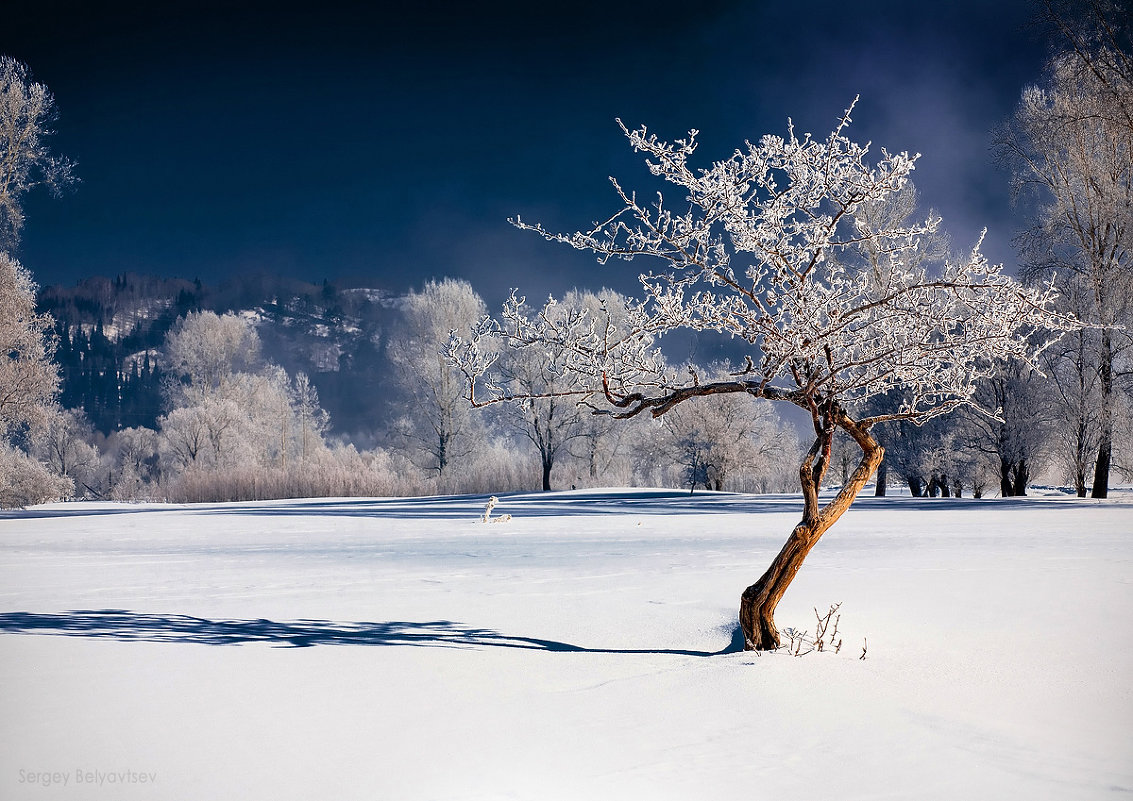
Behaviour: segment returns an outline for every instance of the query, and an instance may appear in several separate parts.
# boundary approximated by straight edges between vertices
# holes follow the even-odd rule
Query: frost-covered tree
[[[31,81],[26,66],[7,56],[0,56],[0,506],[23,505],[57,498],[72,491],[73,483],[68,477],[53,477],[47,468],[10,443],[12,435],[30,428],[42,429],[48,422],[59,387],[58,367],[52,362],[56,343],[51,316],[36,313],[36,287],[29,272],[10,255],[18,243],[23,224],[22,197],[28,191],[41,183],[57,191],[73,181],[70,161],[52,154],[45,141],[52,132],[48,126],[56,114],[53,97],[44,85]]]
[[[18,242],[24,219],[21,204],[23,195],[35,186],[44,185],[56,193],[75,181],[72,172],[73,164],[70,160],[52,153],[47,141],[53,132],[50,127],[57,115],[54,98],[46,86],[31,80],[27,66],[11,57],[0,55],[0,250],[12,250]]]
[[[299,430],[295,423],[286,374],[279,367],[254,374],[234,373],[218,388],[190,386],[181,396],[181,403],[159,420],[165,450],[174,457],[174,464],[184,467],[195,465],[212,469],[239,466],[286,466],[294,444],[291,436]]]
[[[0,438],[0,508],[15,508],[62,499],[73,493],[74,485],[70,478],[53,473],[47,466],[29,456],[22,450],[13,447]]]
[[[1064,476],[1074,487],[1078,497],[1086,497],[1100,445],[1101,393],[1099,374],[1095,367],[1099,331],[1092,329],[1083,329],[1069,333],[1044,355],[1044,370],[1049,378],[1050,395],[1057,420],[1051,433],[1053,455],[1063,469]],[[1074,277],[1062,277],[1059,282],[1062,293],[1060,305],[1081,317],[1088,317],[1094,292]],[[1119,422],[1123,416],[1115,411],[1114,418]]]
[[[166,337],[164,348],[167,374],[174,377],[174,383],[167,388],[167,393],[173,402],[184,388],[219,390],[234,374],[256,372],[262,365],[260,338],[248,320],[233,314],[218,315],[212,311],[189,312],[179,320]]]
[[[1133,80],[1133,13],[1128,0],[1038,0],[1037,21],[1047,32],[1061,54],[1068,57],[1076,71],[1088,75],[1101,91],[1109,95],[1110,101],[1106,107],[1106,122],[1133,129],[1133,96],[1128,92]]]
[[[567,366],[574,357],[566,341],[548,339],[542,348],[509,348],[493,363],[489,382],[506,395],[520,400],[506,406],[501,416],[502,424],[534,447],[540,463],[542,491],[550,491],[552,487],[552,472],[561,455],[568,454],[571,444],[592,440],[593,428],[588,423],[589,410],[582,408],[571,395],[570,388],[573,378]],[[571,292],[560,302],[551,301],[537,313],[520,300],[514,304],[521,315],[537,314],[550,325],[571,325],[570,321],[589,318],[596,312],[608,316],[612,326],[624,316],[624,300],[613,295],[604,299],[589,293]],[[607,301],[623,304],[621,310],[609,308]]]
[[[770,403],[737,394],[708,399],[700,399],[677,406],[661,418],[662,424],[655,438],[654,460],[662,464],[671,463],[680,468],[679,482],[693,491],[698,486],[717,491],[734,489],[738,480],[748,480],[757,485],[773,486],[777,467],[777,456],[785,451],[791,457],[792,438],[783,431]]]
[[[46,425],[32,438],[30,450],[32,455],[48,466],[52,471],[71,480],[74,484],[76,495],[81,496],[98,494],[94,488],[95,478],[100,466],[100,455],[98,450],[91,442],[94,435],[92,426],[81,410],[55,408],[50,412]]]
[[[441,354],[452,330],[464,330],[485,314],[487,306],[467,281],[446,278],[440,281],[430,281],[419,291],[409,292],[402,306],[402,324],[389,341],[387,353],[405,395],[404,411],[395,424],[401,446],[419,467],[441,477],[452,464],[467,458],[486,439],[483,419],[463,400],[463,379]]]
[[[1084,38],[1074,47],[1053,56],[1042,84],[1025,88],[1013,118],[996,137],[1000,154],[1012,170],[1017,194],[1035,201],[1035,222],[1018,237],[1028,276],[1062,275],[1062,280],[1087,290],[1083,319],[1095,327],[1092,364],[1098,375],[1098,442],[1091,496],[1106,498],[1112,457],[1115,397],[1121,377],[1118,367],[1123,352],[1133,347],[1126,325],[1133,319],[1133,108],[1133,74],[1128,53],[1109,51],[1105,44],[1091,45]]]
[[[53,360],[55,341],[52,317],[36,312],[35,285],[28,271],[6,253],[0,251],[0,438],[5,437],[16,427],[45,423],[47,413],[59,390],[58,369]]]
[[[697,133],[668,144],[642,128],[624,131],[634,149],[645,153],[651,174],[680,188],[684,202],[670,206],[659,193],[651,204],[612,181],[623,208],[588,231],[564,235],[514,221],[550,239],[599,254],[599,260],[648,258],[659,268],[640,276],[642,295],[626,309],[620,325],[610,313],[557,315],[554,304],[533,310],[513,294],[499,320],[482,320],[466,342],[454,336],[448,352],[466,373],[472,403],[531,402],[521,391],[484,382],[500,356],[486,343],[502,341],[507,351],[558,352],[558,381],[543,396],[583,401],[616,418],[664,414],[689,399],[734,393],[797,405],[809,414],[815,437],[798,470],[803,492],[803,517],[762,577],[742,593],[739,617],[748,649],[770,649],[780,644],[772,613],[812,547],[846,510],[884,456],[871,428],[886,420],[925,420],[973,402],[976,384],[1006,358],[1037,359],[1036,336],[1075,324],[1049,311],[1054,290],[1024,287],[989,263],[977,248],[933,273],[904,259],[940,222],[935,218],[913,225],[872,225],[861,209],[902,189],[917,157],[885,152],[873,162],[868,149],[847,139],[848,111],[829,138],[769,135],[700,170],[692,166]],[[668,369],[659,352],[659,337],[679,329],[720,331],[750,343],[746,362],[722,380],[702,380],[696,371]],[[829,501],[818,498],[838,428],[860,446],[860,459],[849,479]],[[898,389],[906,401],[894,412],[869,416],[854,411],[864,400]],[[885,261],[885,270],[875,270],[861,254],[867,241]]]
[[[115,432],[109,437],[105,457],[107,465],[107,484],[110,497],[115,500],[135,500],[145,495],[145,485],[158,480],[158,435],[155,430],[143,427],[129,427]]]
[[[234,315],[203,312],[189,314],[168,334],[165,345],[167,413],[159,419],[161,452],[166,466],[174,473],[190,469],[262,471],[267,468],[286,469],[295,460],[325,447],[322,436],[329,421],[319,406],[317,394],[305,375],[293,382],[282,368],[261,362],[259,337],[250,321]]]
[[[298,429],[296,436],[297,451],[301,460],[305,461],[323,445],[323,438],[329,427],[329,414],[321,407],[317,390],[305,372],[298,372],[291,383],[292,402]]]
[[[160,431],[159,448],[167,466],[177,470],[185,469],[197,463],[198,458],[205,455],[208,442],[208,425],[205,410],[195,406],[174,408],[158,420]]]
[[[1057,417],[1048,381],[1035,370],[1017,361],[1013,361],[979,383],[975,397],[981,407],[997,410],[994,418],[975,413],[964,413],[962,427],[968,448],[983,455],[998,476],[1001,497],[1025,496],[1031,478],[1042,470]]]

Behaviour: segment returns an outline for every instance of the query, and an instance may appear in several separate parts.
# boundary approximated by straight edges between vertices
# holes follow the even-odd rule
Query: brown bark
[[[827,410],[827,420],[823,424],[816,419],[816,439],[800,469],[804,500],[803,517],[762,577],[744,591],[741,597],[739,616],[745,639],[745,650],[771,650],[780,646],[779,633],[774,621],[774,611],[810,551],[822,536],[850,506],[863,486],[867,483],[883,459],[884,450],[870,433],[867,426],[862,426],[838,409]],[[862,449],[862,457],[856,469],[836,496],[822,508],[818,504],[818,492],[829,463],[830,444],[833,437],[833,423],[850,434]]]

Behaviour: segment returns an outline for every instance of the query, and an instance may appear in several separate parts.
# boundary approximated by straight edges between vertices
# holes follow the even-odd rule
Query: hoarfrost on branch
[[[846,138],[852,106],[825,141],[798,135],[789,123],[786,137],[768,135],[701,170],[688,164],[697,149],[696,131],[669,144],[644,128],[622,129],[634,150],[644,152],[650,173],[686,192],[680,211],[667,204],[660,192],[649,204],[611,178],[623,208],[589,230],[562,235],[514,218],[514,225],[597,255],[600,262],[649,256],[661,266],[640,275],[642,295],[622,309],[560,309],[553,298],[536,310],[513,292],[498,319],[484,318],[467,339],[452,335],[448,357],[464,371],[473,403],[492,403],[517,397],[492,377],[497,347],[555,349],[566,384],[557,391],[620,418],[648,411],[657,417],[688,397],[735,391],[794,403],[814,412],[835,402],[844,406],[900,388],[906,400],[898,411],[857,421],[867,427],[885,419],[923,420],[972,401],[977,381],[993,372],[996,363],[1014,357],[1036,367],[1038,354],[1077,322],[1053,312],[1054,286],[1024,287],[982,256],[979,241],[964,258],[950,260],[933,273],[912,254],[941,221],[933,216],[918,224],[872,224],[865,209],[902,190],[919,156],[884,151],[871,165],[869,148]],[[726,380],[702,383],[693,367],[681,372],[668,367],[659,347],[665,332],[681,329],[722,332],[752,344],[743,366]]]

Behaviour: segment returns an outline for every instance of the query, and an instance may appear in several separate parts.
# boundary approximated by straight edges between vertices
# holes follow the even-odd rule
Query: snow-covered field
[[[1133,775],[1133,495],[1102,502],[1047,498],[1009,500],[861,499],[817,547],[779,608],[779,625],[814,630],[814,608],[841,601],[842,653],[757,655],[733,650],[737,598],[778,550],[801,511],[797,498],[641,491],[580,492],[504,496],[494,513],[514,515],[510,523],[480,524],[484,497],[264,502],[207,506],[56,505],[0,515],[0,799],[949,799],[1091,799],[1131,797]]]

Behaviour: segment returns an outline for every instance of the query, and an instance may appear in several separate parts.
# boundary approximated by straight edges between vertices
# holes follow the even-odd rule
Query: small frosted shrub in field
[[[4,444],[0,444],[0,508],[16,508],[68,498],[74,492],[74,484],[70,478],[54,474],[43,464],[31,458],[21,451]]]

